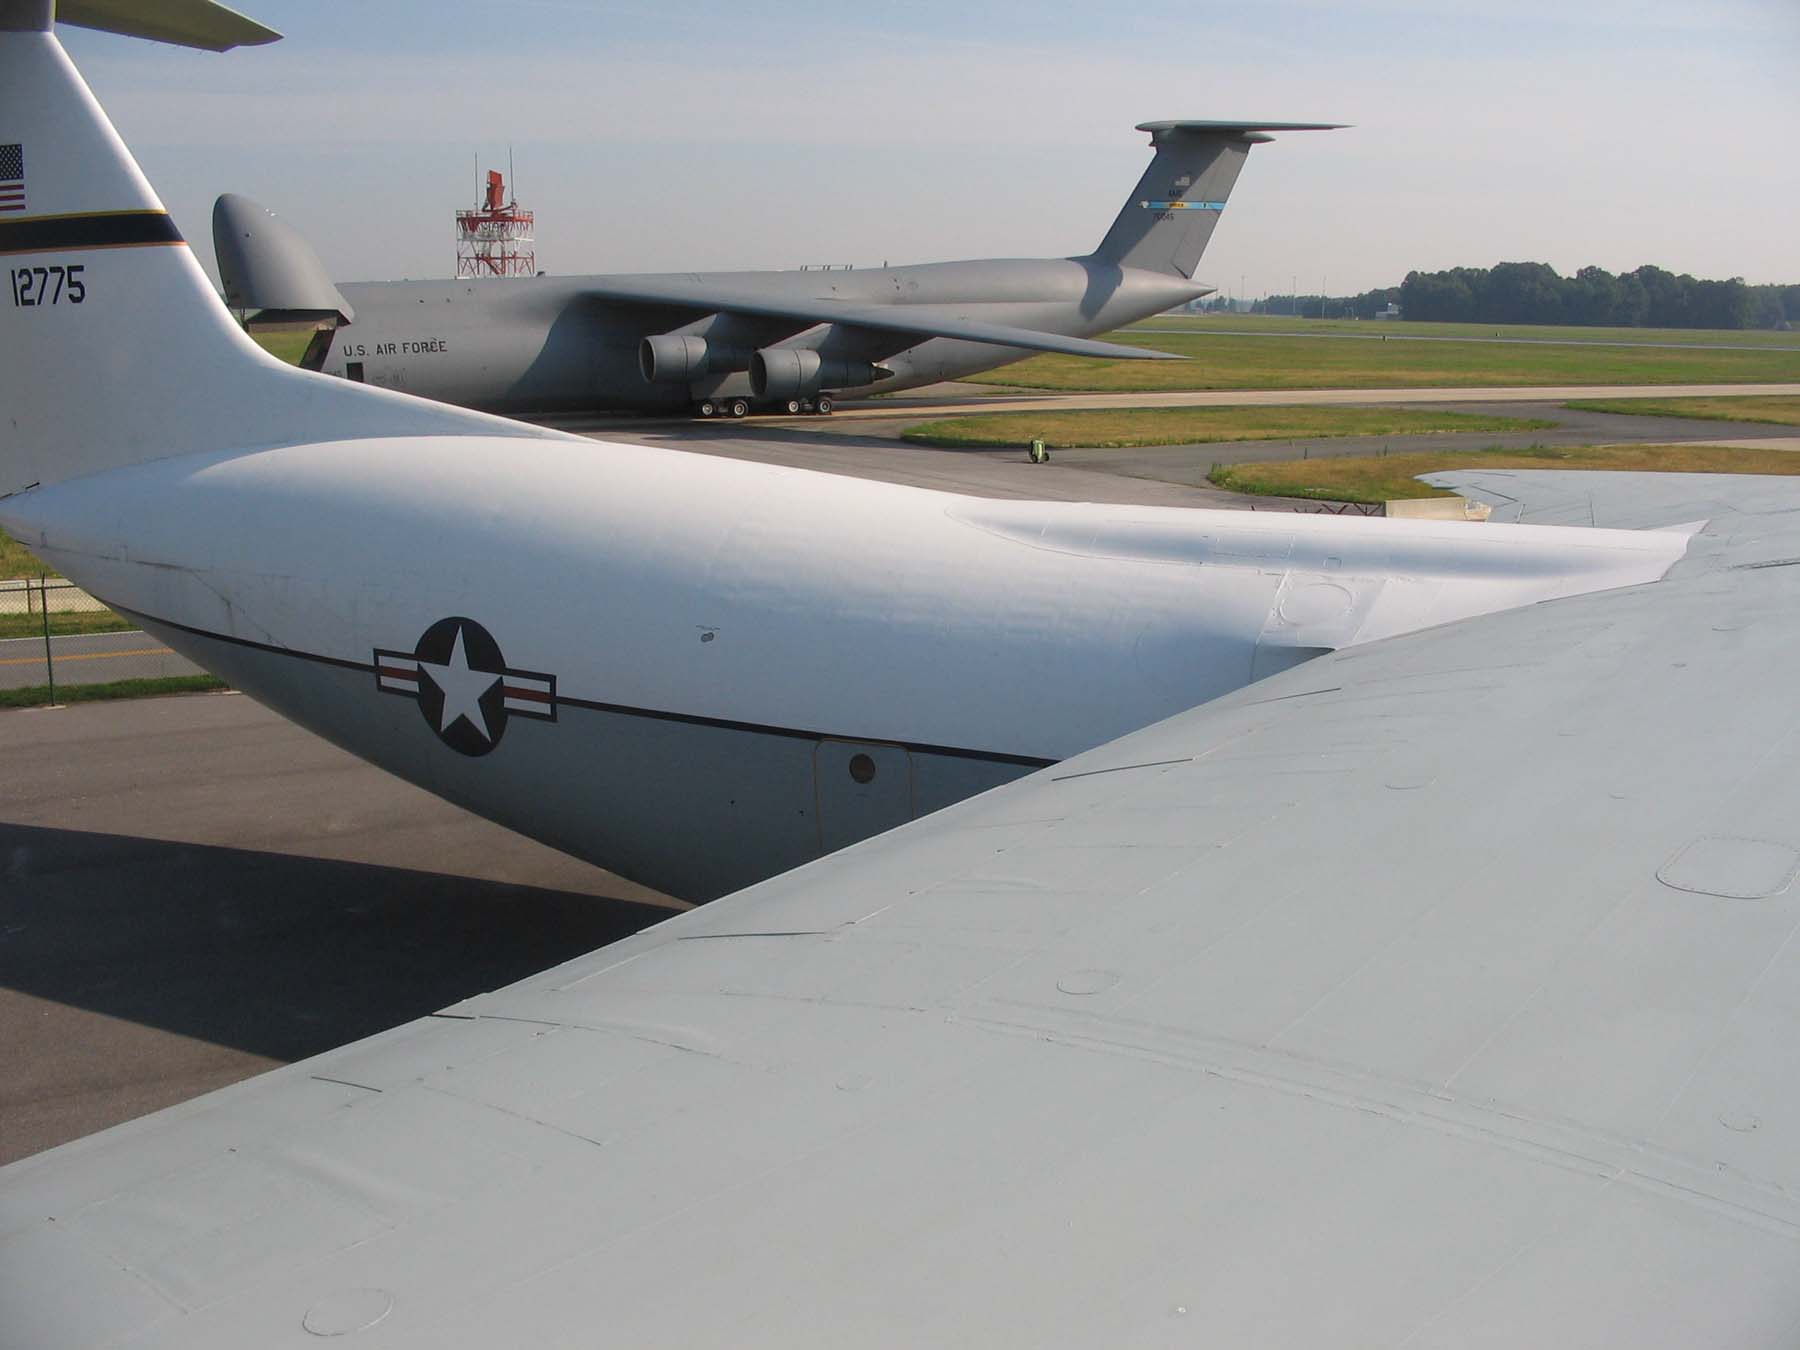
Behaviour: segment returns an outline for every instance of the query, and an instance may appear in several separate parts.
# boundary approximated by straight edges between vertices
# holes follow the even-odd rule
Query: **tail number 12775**
[[[65,303],[82,304],[86,297],[86,287],[83,279],[84,265],[37,266],[13,268],[9,274],[14,307],[33,307]]]

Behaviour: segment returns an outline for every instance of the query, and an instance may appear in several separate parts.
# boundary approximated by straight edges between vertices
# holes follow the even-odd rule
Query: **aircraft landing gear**
[[[789,399],[785,405],[786,412],[790,415],[797,415],[801,413],[805,406],[801,400],[797,399]]]
[[[712,418],[717,416],[719,411],[717,403],[712,400],[708,399],[700,402],[697,406],[698,415],[702,418]]]
[[[828,415],[833,411],[834,403],[830,396],[821,395],[815,400],[813,410],[818,415]]]
[[[730,400],[727,406],[727,411],[732,418],[739,419],[746,417],[751,409],[751,403],[746,399],[740,397]]]

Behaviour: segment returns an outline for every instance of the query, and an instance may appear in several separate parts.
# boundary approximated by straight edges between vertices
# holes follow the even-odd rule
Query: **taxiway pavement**
[[[1178,391],[1152,391],[1109,393],[1023,393],[1013,388],[992,396],[925,392],[917,396],[903,395],[840,406],[834,419],[878,419],[981,412],[1096,409],[1115,410],[1137,407],[1167,407],[1483,403],[1559,403],[1566,400],[1738,396],[1800,396],[1800,383],[1768,383],[1764,384],[1590,385],[1497,388],[1493,387]]]
[[[60,685],[91,684],[141,678],[158,678],[203,673],[198,666],[171,651],[158,639],[138,630],[105,633],[58,636],[50,638],[56,681]],[[16,689],[46,684],[44,639],[34,637],[0,640],[0,689]]]
[[[0,1162],[8,1161],[441,1008],[608,943],[669,914],[678,904],[453,807],[333,747],[238,694],[215,694],[0,712],[5,771],[0,777]]]

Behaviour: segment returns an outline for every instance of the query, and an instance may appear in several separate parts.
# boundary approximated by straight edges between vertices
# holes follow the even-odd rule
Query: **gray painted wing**
[[[1492,520],[1533,524],[1590,525],[1612,528],[1654,528],[1684,524],[1719,514],[1756,515],[1789,511],[1789,492],[1746,487],[1742,476],[1730,474],[1615,473],[1600,471],[1525,470],[1459,470],[1420,476],[1423,480],[1484,502],[1493,507]]]
[[[966,318],[949,306],[863,304],[822,299],[770,297],[674,283],[664,285],[637,284],[584,288],[584,294],[618,303],[668,306],[702,312],[728,312],[755,316],[847,325],[926,338],[941,337],[1037,351],[1107,359],[1182,360],[1187,358],[1171,353],[1049,333],[1044,331]]]
[[[1800,647],[1800,566],[1754,566],[1800,555],[1800,483],[1757,479],[1685,485],[1663,478],[1656,491],[1706,493],[1713,519],[1666,581],[1444,627],[1314,662],[536,977],[373,1039],[0,1170],[0,1303],[18,1345],[281,1346],[371,1322],[359,1346],[731,1346],[1792,1347],[1800,1326],[1800,804],[1791,655]]]

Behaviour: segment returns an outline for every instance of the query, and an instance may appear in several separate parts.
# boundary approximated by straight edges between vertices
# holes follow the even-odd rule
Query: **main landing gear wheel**
[[[785,407],[786,412],[790,415],[796,415],[801,413],[803,406],[801,401],[797,399],[791,399],[786,402]]]
[[[835,402],[828,396],[819,396],[815,403],[815,412],[819,415],[829,415],[833,410]]]
[[[703,418],[712,418],[718,415],[718,405],[711,399],[701,401],[698,407],[699,415]]]
[[[737,398],[730,401],[728,405],[728,411],[730,416],[735,419],[740,419],[745,417],[750,413],[751,406],[748,400],[741,398]]]

